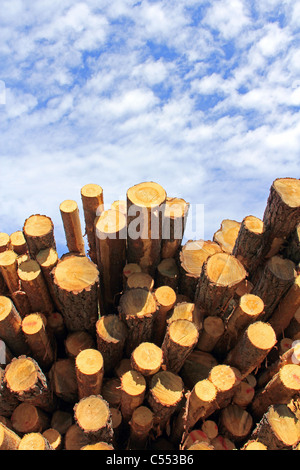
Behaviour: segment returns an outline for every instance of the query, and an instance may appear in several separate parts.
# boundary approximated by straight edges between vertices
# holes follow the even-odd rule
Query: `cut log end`
[[[32,388],[35,384],[37,380],[38,372],[34,362],[29,358],[24,357],[19,357],[19,358],[11,362],[8,367],[6,371],[5,377],[6,381],[8,387],[12,392],[21,393]]]
[[[110,413],[108,405],[103,399],[100,395],[90,396],[82,399],[75,405],[74,409],[74,413],[75,419],[77,423],[82,430],[87,433],[94,433],[100,430],[105,428],[110,419]]]
[[[292,208],[300,207],[300,180],[293,178],[280,178],[274,181],[274,187],[277,192],[284,203],[288,206]]]
[[[133,368],[140,372],[145,376],[153,375],[159,371],[162,365],[163,361],[163,354],[161,348],[152,343],[147,342],[143,342],[132,352],[131,359],[131,363]]]
[[[38,433],[29,433],[24,436],[21,440],[18,450],[33,450],[37,451],[46,450],[53,450],[53,449],[49,442],[42,434]]]
[[[224,219],[221,224],[221,228],[214,234],[213,241],[218,243],[224,252],[231,254],[233,250],[238,234],[240,229],[241,223],[237,222],[238,221],[228,219]]]
[[[164,189],[158,184],[154,182],[144,182],[131,187],[127,192],[127,196],[131,203],[139,207],[152,208],[159,206],[166,200],[166,193]]]
[[[154,398],[156,402],[162,405],[167,407],[171,407],[179,403],[183,395],[184,385],[183,387],[183,382],[180,376],[169,371],[161,371],[154,375],[150,382],[150,386],[151,394]]]
[[[98,281],[98,270],[95,264],[86,257],[78,255],[69,255],[62,259],[57,265],[54,272],[54,281],[59,288],[71,292],[78,292],[91,287],[93,285]]]
[[[103,368],[103,357],[99,350],[88,348],[90,349],[85,349],[78,354],[75,361],[76,367],[80,373],[80,374],[88,376],[99,374]]]
[[[211,282],[219,286],[227,286],[229,287],[237,284],[244,280],[247,274],[242,264],[233,256],[229,254],[225,253],[216,253],[208,259],[206,265],[207,275]]]

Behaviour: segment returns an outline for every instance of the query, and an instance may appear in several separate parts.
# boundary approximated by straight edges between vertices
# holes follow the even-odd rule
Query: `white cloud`
[[[246,7],[242,0],[219,0],[212,3],[208,10],[204,20],[209,26],[219,31],[227,39],[235,37],[246,27],[250,25],[250,21]]]

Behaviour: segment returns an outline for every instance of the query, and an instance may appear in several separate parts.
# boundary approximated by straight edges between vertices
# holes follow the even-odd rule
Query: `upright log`
[[[33,215],[26,219],[23,228],[23,232],[28,248],[30,254],[32,258],[35,258],[38,252],[44,249],[51,247],[56,249],[56,245],[54,237],[54,226],[52,221],[50,217],[44,215],[36,214],[38,215]]]
[[[55,347],[46,329],[47,320],[44,316],[38,313],[34,313],[27,316],[22,320],[22,330],[30,349],[32,357],[35,359],[42,368],[45,371],[49,370],[51,366],[55,359],[56,352]]]
[[[135,272],[137,273],[133,273],[128,277],[126,287],[127,289],[136,288],[145,288],[149,290],[150,291],[152,291],[154,287],[154,278],[147,273],[143,272]]]
[[[85,349],[78,354],[75,361],[75,366],[78,389],[78,395],[79,399],[92,395],[101,395],[104,371],[104,363],[102,355],[98,350],[94,349]]]
[[[47,428],[42,434],[44,438],[48,441],[51,447],[55,450],[61,450],[62,448],[63,440],[62,442],[62,437],[59,432],[55,429],[51,428]]]
[[[57,310],[60,311],[61,307],[55,294],[53,283],[53,279],[51,273],[54,268],[58,263],[59,259],[57,251],[50,247],[40,251],[36,256],[36,260],[40,267],[48,288],[50,294],[53,302]]]
[[[105,373],[110,373],[114,368],[121,361],[127,336],[127,329],[125,324],[119,319],[117,315],[112,314],[100,317],[96,324],[96,335],[97,347],[103,356]]]
[[[131,365],[133,369],[141,373],[144,377],[148,377],[153,375],[157,373],[161,369],[163,362],[163,354],[162,349],[153,343],[147,342],[143,342],[133,350],[131,357]]]
[[[55,396],[67,403],[74,404],[78,399],[78,389],[75,368],[75,362],[73,358],[63,358],[57,360],[52,366],[49,372],[49,377],[53,391]]]
[[[48,314],[54,311],[54,306],[44,278],[40,267],[37,261],[30,259],[21,263],[18,268],[18,275],[21,281],[22,288],[27,295],[31,308],[31,313],[38,312]]]
[[[134,410],[138,407],[142,405],[145,397],[146,387],[146,381],[142,374],[135,370],[130,370],[123,374],[121,378],[121,400],[120,407],[123,418],[125,422],[129,422]]]
[[[155,275],[155,270],[161,259],[162,227],[162,220],[165,208],[166,194],[165,190],[158,184],[153,182],[144,182],[131,187],[127,192],[127,261],[131,263],[137,263],[141,265],[142,270],[153,276]]]
[[[19,255],[22,255],[28,253],[28,249],[27,245],[26,240],[22,231],[18,230],[20,231],[13,232],[10,236],[10,245],[12,250]]]
[[[212,414],[215,410],[226,407],[231,401],[238,386],[240,382],[240,377],[241,376],[237,377],[237,373],[234,368],[225,364],[216,364],[210,371],[207,378],[217,389],[217,394],[215,402],[212,403],[212,407],[205,413],[204,418],[206,418]]]
[[[64,200],[60,205],[60,211],[63,223],[67,246],[70,252],[78,253],[84,255],[85,255],[85,247],[84,240],[82,234],[81,224],[78,206],[76,201],[72,200]]]
[[[263,245],[264,229],[264,225],[261,219],[260,219],[251,215],[245,217],[242,222],[233,248],[232,253],[244,266],[251,277],[261,262],[260,253]]]
[[[297,312],[300,308],[300,275],[298,275],[292,285],[281,299],[269,319],[269,322],[273,328],[275,332],[278,337],[287,329]],[[284,333],[288,335],[288,332]]]
[[[296,228],[292,233],[286,242],[286,246],[282,249],[283,256],[287,258],[292,260],[296,265],[299,265],[300,261],[300,224],[299,222]]]
[[[65,351],[68,357],[75,359],[80,352],[85,349],[95,348],[95,341],[92,335],[86,331],[82,331],[78,330],[79,331],[72,332],[68,334],[65,340]]]
[[[156,345],[161,346],[163,341],[166,330],[167,324],[167,316],[169,311],[174,307],[176,300],[176,295],[175,290],[168,286],[162,286],[157,288],[154,292],[154,296],[158,306],[158,310],[154,321],[153,334],[153,341]]]
[[[88,254],[91,260],[97,265],[97,252],[96,248],[95,227],[95,219],[100,216],[104,209],[103,192],[102,187],[97,184],[85,184],[81,189],[81,197],[84,214],[85,226],[85,234],[87,235],[88,245],[89,249]]]
[[[135,263],[126,263],[123,269],[123,290],[125,290],[127,284],[127,280],[131,274],[138,272],[142,272],[142,270],[139,264]]]
[[[89,443],[95,443],[101,441],[111,443],[113,438],[113,433],[111,415],[109,407],[106,401],[99,395],[91,395],[81,399],[74,407],[74,414],[75,422],[88,438]]]
[[[161,259],[170,258],[176,258],[178,254],[184,234],[189,208],[189,204],[183,198],[169,197],[166,198],[163,220],[162,244],[161,249]]]
[[[215,233],[213,237],[213,241],[219,244],[223,251],[227,253],[232,254],[233,249],[242,223],[229,219],[224,219],[221,223],[220,229]]]
[[[1,253],[9,249],[10,247],[10,237],[7,233],[3,232],[0,232],[0,253]]]
[[[0,369],[0,416],[9,418],[14,410],[18,405],[20,403],[17,397],[13,396],[7,388],[4,379],[5,372],[1,367]]]
[[[163,286],[168,286],[172,288],[177,292],[179,279],[179,270],[175,258],[165,258],[157,265],[156,276],[156,287]]]
[[[7,250],[0,253],[0,265],[1,273],[8,289],[11,294],[19,290],[20,285],[20,281],[18,275],[18,264],[17,260],[18,256],[13,250]]]
[[[153,413],[148,407],[144,406],[140,406],[134,410],[130,422],[130,435],[129,442],[128,446],[129,450],[144,450],[147,448],[147,444],[149,440],[149,434],[153,426]]]
[[[223,320],[219,317],[213,316],[207,316],[203,322],[203,328],[200,333],[198,342],[195,348],[208,352],[212,352],[219,339],[223,336],[225,328]]]
[[[28,353],[29,349],[22,331],[22,319],[19,314],[10,298],[4,296],[0,296],[0,338],[4,341],[7,346],[16,356]]]

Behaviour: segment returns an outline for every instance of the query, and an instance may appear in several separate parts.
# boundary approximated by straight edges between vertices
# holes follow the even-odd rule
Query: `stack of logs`
[[[58,257],[52,220],[47,216],[38,214],[28,217],[22,229],[10,235],[0,233],[0,450],[133,450],[144,449],[167,450],[248,450],[299,449],[300,429],[300,180],[293,178],[279,178],[272,183],[262,220],[252,215],[246,216],[242,222],[225,219],[211,240],[189,240],[183,245],[183,236],[190,205],[179,197],[169,197],[159,184],[152,182],[138,184],[127,190],[127,201],[116,201],[105,211],[102,187],[89,183],[80,190],[86,230],[83,236],[77,201],[64,200],[59,207],[69,252]]]

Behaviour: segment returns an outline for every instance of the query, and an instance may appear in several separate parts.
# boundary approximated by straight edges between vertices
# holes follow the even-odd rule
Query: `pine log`
[[[167,324],[167,316],[169,311],[174,307],[176,300],[176,292],[170,286],[164,285],[157,288],[154,292],[154,296],[158,306],[158,310],[156,316],[154,320],[153,335],[153,341],[156,345],[161,346],[163,341],[166,330]]]
[[[26,219],[23,228],[23,232],[28,248],[31,257],[34,259],[38,252],[44,249],[51,247],[56,249],[56,245],[54,237],[54,226],[52,221],[50,217],[44,215],[36,214],[38,215],[33,215]]]
[[[0,253],[1,253],[9,249],[10,249],[10,237],[7,233],[3,232],[0,232]]]
[[[176,198],[166,197],[165,208],[163,219],[163,231],[162,236],[161,257],[162,259],[169,258],[176,258],[182,242],[183,237],[190,204],[181,198]]]
[[[68,429],[64,437],[64,449],[67,450],[81,450],[84,446],[89,445],[90,440],[89,439],[88,435],[76,424],[72,424]]]
[[[83,350],[93,348],[95,347],[95,343],[94,339],[92,335],[85,331],[74,331],[76,332],[69,333],[66,338],[65,343],[65,350],[68,357],[75,359],[78,354]]]
[[[65,434],[70,426],[72,425],[73,421],[73,417],[71,413],[63,410],[57,409],[52,415],[50,424],[52,429],[56,429],[60,434],[61,435],[65,435]]]
[[[18,275],[21,281],[22,288],[27,295],[31,308],[31,313],[38,312],[48,314],[54,311],[54,305],[49,293],[47,285],[42,273],[41,269],[37,261],[31,259],[20,263],[18,270]]]
[[[129,357],[134,349],[142,342],[146,342],[151,341],[153,332],[153,325],[158,306],[152,293],[146,289],[142,288],[133,288],[123,293],[120,299],[118,310],[120,319],[128,326],[128,335],[125,348],[127,357]]]
[[[204,311],[204,316],[213,315],[223,317],[229,302],[233,297],[236,289],[241,281],[242,281],[246,278],[247,274],[242,264],[233,256],[227,253],[216,253],[211,255],[203,265],[201,275],[197,286],[197,290],[195,296],[195,304]]]
[[[287,327],[284,330],[284,335],[293,339],[294,340],[299,339],[300,329],[300,307],[298,307],[293,316]],[[276,332],[276,330],[275,321],[274,324],[275,328],[273,327]],[[275,311],[274,314],[275,316]],[[272,322],[273,324],[273,319]]]
[[[11,294],[11,298],[21,317],[23,318],[27,315],[31,313],[32,309],[29,301],[28,296],[23,290],[19,289],[20,290],[16,291]]]
[[[17,356],[22,354],[26,354],[30,351],[27,345],[22,330],[22,319],[10,298],[4,296],[0,296],[0,338],[4,341],[7,346],[12,352],[12,353]]]
[[[195,304],[191,302],[184,301],[175,304],[174,308],[171,310],[169,318],[167,320],[167,324],[170,325],[173,321],[182,320],[187,320],[193,322],[197,327],[200,332],[203,326],[203,320],[201,312],[199,308]]]
[[[281,367],[278,373],[276,373],[267,385],[256,394],[251,406],[251,411],[257,420],[262,418],[263,414],[267,412],[269,406],[275,404],[288,404],[289,402],[294,396],[299,395],[300,387],[300,366],[296,364],[286,364]]]
[[[239,385],[236,390],[233,396],[232,401],[232,402],[242,408],[246,409],[253,399],[255,394],[255,389],[245,380],[243,380]]]
[[[4,383],[7,388],[19,401],[28,403],[41,408],[47,412],[51,412],[55,409],[56,401],[49,381],[44,374],[38,364],[33,358],[22,355],[17,358],[13,358],[11,362],[5,369]]]
[[[126,263],[123,269],[123,290],[125,290],[127,284],[127,280],[131,274],[138,272],[142,272],[142,270],[139,264],[135,263]]]
[[[139,264],[144,272],[147,272],[154,277],[156,268],[161,259],[162,227],[162,223],[166,199],[166,192],[159,184],[152,182],[144,182],[128,188],[127,195],[127,261],[131,263],[135,263]]]
[[[201,450],[199,451],[211,450],[215,450],[215,447],[212,445],[206,442],[202,441],[196,441],[188,447],[187,446],[186,450],[190,451]]]
[[[199,336],[199,340],[195,348],[208,352],[212,352],[219,339],[223,336],[225,328],[223,320],[219,317],[213,316],[207,316],[203,322],[203,328]]]
[[[199,334],[198,330],[195,324],[186,320],[178,320],[171,323],[168,327],[161,347],[167,369],[175,373],[178,373],[188,356],[192,351],[198,342]]]
[[[130,435],[128,447],[129,450],[146,450],[149,438],[149,434],[153,426],[153,413],[148,407],[144,406],[140,406],[134,410],[129,423],[130,427]]]
[[[249,374],[259,368],[265,358],[276,343],[276,336],[272,327],[267,323],[259,321],[253,323],[247,328],[234,347],[227,355],[224,362],[239,370],[243,379]]]
[[[299,265],[300,261],[300,224],[299,222],[296,228],[287,240],[286,245],[282,251],[283,256],[286,258],[290,259],[297,265]]]
[[[291,450],[293,446],[299,442],[300,423],[295,416],[289,409],[287,405],[281,404],[277,404],[275,405],[271,405],[260,421],[256,426],[251,435],[250,439],[257,440],[266,446],[268,450]]]
[[[207,419],[208,420],[203,421],[201,428],[202,432],[204,432],[210,440],[214,439],[219,433],[219,431],[217,423],[215,421]]]
[[[73,358],[63,358],[59,359],[54,363],[49,372],[49,377],[54,394],[60,399],[67,403],[75,404],[78,399],[78,391],[76,374],[75,367],[75,363]]]
[[[10,250],[6,250],[0,254],[0,265],[1,273],[8,289],[11,294],[14,292],[19,290],[20,286],[20,281],[18,275],[18,264],[17,260],[18,256],[14,251]]]
[[[48,441],[51,447],[55,450],[61,450],[63,445],[62,437],[59,432],[55,429],[51,428],[47,428],[42,434],[44,438]]]
[[[295,264],[290,260],[284,259],[279,256],[273,256],[268,261],[252,291],[252,294],[260,297],[263,301],[265,305],[265,312],[262,318],[263,321],[267,321],[271,316],[277,307],[284,295],[285,295],[295,282],[296,276]]]
[[[102,187],[97,184],[85,184],[81,189],[81,197],[84,214],[85,226],[85,234],[87,235],[88,247],[89,247],[88,254],[91,260],[97,265],[96,237],[95,239],[95,219],[100,216],[104,209],[103,195],[103,191]]]
[[[62,315],[58,312],[53,312],[47,316],[47,330],[51,339],[55,345],[56,355],[57,357],[61,357],[65,352],[65,341],[67,334],[67,332]]]
[[[27,254],[28,253],[28,249],[27,245],[26,240],[22,231],[16,231],[10,235],[10,245],[12,250],[19,255]]]
[[[25,402],[21,403],[16,407],[11,416],[11,421],[14,431],[21,435],[33,432],[37,432],[42,433],[49,425],[49,415],[45,413],[42,409],[31,404]]]
[[[110,407],[110,411],[111,415],[113,432],[113,441],[112,441],[114,448],[119,449],[123,448],[120,445],[120,440],[122,441],[123,437],[122,432],[124,427],[123,424],[123,418],[120,409],[112,407]]]
[[[220,411],[219,426],[220,432],[223,436],[228,438],[237,444],[245,440],[249,436],[253,426],[253,418],[246,410],[239,406],[235,404],[231,404]]]
[[[126,200],[115,200],[111,205],[111,209],[120,211],[121,212],[126,215],[127,213],[127,205]]]
[[[174,258],[165,258],[157,265],[156,276],[156,287],[163,286],[168,286],[172,288],[176,293],[178,288],[179,274],[179,270],[176,262]]]
[[[265,444],[262,443],[257,440],[250,440],[246,442],[240,450],[252,450],[256,451],[261,450],[268,450]]]
[[[36,256],[36,260],[40,266],[42,272],[48,288],[50,294],[53,302],[57,310],[59,311],[61,310],[61,306],[55,294],[53,283],[53,278],[51,275],[52,271],[57,264],[59,260],[57,251],[51,247],[40,251]]]
[[[291,286],[286,293],[281,299],[278,304],[276,308],[269,319],[269,322],[273,328],[275,332],[278,337],[282,334],[290,324],[297,312],[300,308],[300,275],[298,275]],[[288,335],[288,331],[284,334]]]
[[[62,257],[61,259],[53,270],[54,289],[61,306],[61,310],[66,326],[69,331],[75,331],[84,330],[94,333],[98,314],[98,301],[99,275],[97,266],[85,256],[77,254],[70,254]]]
[[[188,240],[182,248],[179,254],[179,260],[180,272],[178,289],[180,293],[185,295],[194,301],[197,286],[201,273],[204,262],[213,254],[222,252],[221,247],[216,243],[211,241],[197,240]]]
[[[293,340],[290,338],[283,337],[283,338],[277,341],[276,347],[272,348],[272,349],[269,353],[266,360],[266,369],[272,368],[272,365],[278,361],[285,353],[293,347]]]
[[[300,180],[295,178],[278,178],[272,184],[263,217],[263,221],[265,228],[264,254],[268,257],[276,255],[284,242],[292,234],[299,222],[300,214]]]
[[[111,443],[113,438],[113,433],[111,416],[109,407],[106,401],[102,397],[101,395],[91,395],[81,399],[74,407],[74,414],[75,422],[79,427],[88,437],[90,443],[95,443],[101,441]]]
[[[161,369],[163,362],[163,354],[162,349],[153,343],[147,342],[143,342],[135,348],[131,355],[131,365],[133,369],[141,373],[144,377],[148,377],[153,375],[157,373]]]
[[[123,418],[125,422],[129,422],[132,416],[133,412],[137,407],[141,406],[143,402],[145,397],[146,387],[146,381],[142,374],[135,370],[130,370],[123,374],[121,378],[121,400],[120,407]]]
[[[128,332],[125,324],[115,315],[111,314],[100,317],[96,324],[96,334],[97,348],[103,356],[105,373],[110,373],[117,364],[121,361]]]
[[[122,291],[123,285],[123,269],[126,263],[126,232],[127,228],[126,217],[123,213],[116,211],[110,209],[102,212],[95,225],[96,245],[97,261],[100,274],[100,278],[101,296],[105,313],[112,313],[116,303],[116,297]]]
[[[217,391],[217,395],[215,401],[205,414],[203,418],[205,419],[213,413],[216,409],[220,409],[226,407],[231,401],[234,395],[236,390],[240,383],[240,376],[238,376],[238,372],[232,367],[225,364],[218,364],[211,369],[209,373],[207,378],[215,387]]]
[[[221,223],[220,229],[215,233],[213,237],[213,241],[219,244],[222,250],[227,253],[232,254],[233,249],[241,226],[241,223],[234,220],[228,219],[224,219]]]
[[[210,442],[210,440],[206,434],[206,433],[199,429],[194,429],[190,432],[189,432],[185,439],[183,443],[179,446],[180,450],[201,450],[201,447],[197,447],[204,444],[208,446],[209,446]],[[206,450],[210,450],[208,449],[203,449]]]
[[[116,377],[121,378],[122,375],[129,370],[131,370],[132,369],[131,364],[131,359],[124,357],[123,357],[119,363],[114,369],[114,373]]]
[[[80,216],[78,206],[76,201],[72,200],[66,200],[61,203],[59,207],[63,224],[66,240],[67,246],[70,252],[76,253],[80,254],[85,255],[85,245],[82,233]]]
[[[262,220],[251,215],[244,218],[241,224],[234,246],[231,253],[242,263],[249,275],[251,277],[258,267],[261,262],[260,253],[263,244],[264,230],[264,226]]]
[[[121,382],[120,378],[114,377],[110,378],[104,380],[102,388],[102,393],[101,393],[103,397],[108,403],[110,407],[114,407],[119,408],[121,403]]]
[[[31,356],[35,359],[44,371],[48,371],[55,359],[55,351],[53,343],[50,338],[46,329],[46,319],[43,315],[38,313],[34,313],[27,316],[22,320],[22,330],[28,344],[31,352]]]
[[[38,433],[32,432],[34,433],[29,433],[23,436],[19,444],[18,450],[25,451],[35,451],[54,450],[47,439],[40,433]]]
[[[203,380],[207,378],[212,368],[219,364],[216,359],[212,354],[194,349],[188,357],[185,362],[180,372],[180,374],[185,384],[188,389],[192,389],[198,381]]]
[[[12,413],[14,410],[18,405],[20,403],[17,397],[13,396],[7,388],[5,383],[4,380],[4,376],[5,372],[1,367],[0,369],[0,416],[7,417],[11,417]]]
[[[90,395],[101,395],[104,371],[104,363],[102,355],[98,350],[94,349],[85,349],[77,355],[75,362],[75,366],[78,389],[78,394],[79,400]]]
[[[147,273],[143,272],[135,272],[137,273],[133,273],[128,277],[127,282],[126,289],[137,288],[145,288],[149,290],[149,291],[153,291],[154,285],[154,278]]]
[[[19,445],[21,441],[21,439],[15,432],[11,430],[7,427],[4,424],[0,423],[0,450],[18,450]]]
[[[267,383],[271,380],[274,375],[277,374],[284,365],[294,363],[295,365],[300,358],[300,344],[298,343],[293,346],[282,354],[275,362],[271,364],[260,373],[258,377],[257,383],[257,387],[261,389],[261,388],[265,387]]]

